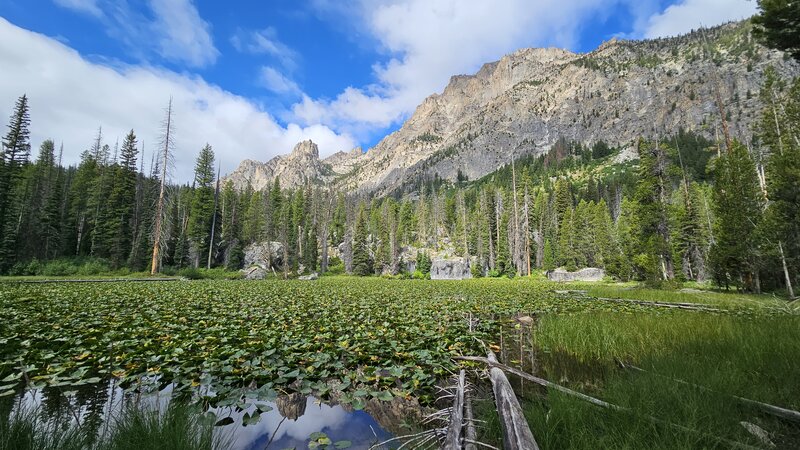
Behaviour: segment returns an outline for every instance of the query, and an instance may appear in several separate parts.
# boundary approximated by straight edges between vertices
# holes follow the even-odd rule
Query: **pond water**
[[[327,404],[314,397],[300,394],[279,395],[275,401],[252,401],[246,409],[238,409],[234,405],[208,409],[215,414],[218,421],[224,419],[224,425],[214,427],[215,436],[228,443],[231,450],[307,448],[312,433],[324,433],[334,442],[346,440],[351,442],[350,449],[365,449],[392,438],[393,434],[387,428],[397,428],[398,416],[404,414],[406,406],[391,402],[370,401],[364,410],[355,410],[349,405]],[[72,391],[65,392],[57,388],[48,388],[23,391],[13,399],[12,411],[38,411],[49,420],[61,423],[66,422],[74,424],[79,421],[84,430],[87,426],[99,435],[106,435],[113,426],[114,420],[127,405],[134,404],[146,411],[165,411],[175,398],[172,384],[151,394],[126,393],[114,380],[107,383],[83,386]],[[258,415],[258,421],[248,420],[250,415]],[[259,415],[257,409],[264,412]]]

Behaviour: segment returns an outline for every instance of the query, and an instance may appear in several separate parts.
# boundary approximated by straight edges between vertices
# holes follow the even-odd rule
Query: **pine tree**
[[[23,183],[21,178],[24,166],[28,163],[28,158],[30,151],[30,134],[29,130],[30,122],[28,99],[24,94],[17,101],[9,122],[8,131],[2,141],[2,148],[0,152],[0,232],[2,236],[0,240],[0,273],[6,272],[14,262],[16,257],[15,251],[17,242],[18,218],[22,208],[22,193],[20,188]]]
[[[714,195],[715,216],[717,220],[714,233],[715,239],[710,255],[711,265],[718,284],[726,286],[731,284],[750,291],[755,290],[758,267],[758,245],[755,234],[762,212],[762,198],[757,179],[755,167],[745,147],[741,143],[735,142],[730,151],[720,157],[716,162],[714,169],[715,178]]]
[[[117,268],[126,263],[131,252],[132,240],[133,217],[135,210],[137,174],[137,157],[138,153],[136,133],[132,129],[126,136],[120,151],[120,163],[112,169],[114,173],[114,180],[107,207],[108,212],[105,216],[105,222],[99,225],[104,229],[108,240],[109,250],[109,255],[112,267]]]
[[[767,46],[788,52],[796,59],[800,61],[800,8],[795,0],[758,0],[760,14],[752,19],[754,26],[754,35],[763,41]]]
[[[200,152],[196,161],[194,182],[195,188],[192,200],[188,226],[188,238],[192,248],[192,263],[194,267],[198,267],[209,251],[210,239],[213,217],[215,213],[214,208],[214,164],[215,158],[213,150],[207,143]]]
[[[800,78],[796,79],[787,92],[780,83],[774,70],[770,68],[765,73],[766,79],[761,92],[762,103],[765,105],[758,128],[759,135],[765,147],[771,151],[762,182],[768,201],[761,233],[765,240],[765,252],[776,261],[776,271],[783,272],[782,280],[791,296],[797,283],[796,277],[800,271],[800,192],[798,188],[800,184]]]
[[[353,241],[353,274],[361,276],[365,276],[371,274],[373,270],[373,263],[370,255],[368,237],[368,221],[367,217],[366,206],[362,203],[359,208]]]
[[[637,184],[635,198],[637,205],[637,220],[640,226],[637,242],[647,258],[640,259],[640,266],[645,272],[649,281],[665,280],[669,281],[674,278],[674,274],[670,236],[668,205],[668,180],[669,164],[664,146],[658,143],[653,144],[640,140],[638,149],[640,157],[639,179]]]

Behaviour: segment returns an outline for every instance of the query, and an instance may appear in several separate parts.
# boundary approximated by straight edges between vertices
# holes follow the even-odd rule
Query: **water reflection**
[[[391,438],[391,434],[386,431],[367,413],[363,411],[348,412],[340,405],[332,406],[321,403],[312,396],[295,400],[295,406],[300,406],[303,412],[295,419],[282,415],[278,407],[261,415],[261,420],[255,425],[241,427],[241,419],[245,412],[234,413],[235,423],[224,428],[235,428],[234,448],[244,450],[263,450],[269,442],[271,448],[279,449],[292,448],[307,448],[308,438],[312,432],[324,432],[332,441],[347,440],[352,441],[352,448],[365,449],[376,443]],[[269,406],[280,406],[281,398],[276,403]]]
[[[223,439],[234,450],[308,448],[309,436],[316,432],[323,432],[334,442],[345,440],[352,441],[351,449],[366,449],[375,444],[390,439],[393,435],[367,411],[356,411],[347,405],[326,404],[313,397],[300,394],[281,395],[273,402],[259,401],[242,410],[230,406],[209,409],[220,419],[229,417],[234,421],[227,425],[213,428],[215,436]],[[107,436],[114,423],[114,418],[119,416],[126,406],[133,404],[147,410],[165,411],[174,398],[172,385],[150,394],[127,393],[114,381],[100,384],[80,387],[66,392],[58,388],[48,388],[21,392],[13,401],[13,410],[37,410],[51,421],[59,423],[80,422],[81,429],[88,430],[98,436]],[[394,418],[399,410],[396,402],[369,401],[368,408],[378,412],[377,417]],[[245,417],[256,413],[257,405],[263,410],[257,423],[244,424]]]

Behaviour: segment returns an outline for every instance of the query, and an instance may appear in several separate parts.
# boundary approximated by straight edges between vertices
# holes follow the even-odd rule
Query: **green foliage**
[[[416,258],[416,270],[420,272],[427,277],[430,273],[430,270],[432,265],[432,261],[428,253],[423,251],[418,251]]]
[[[753,34],[768,46],[787,52],[800,61],[800,12],[796,0],[758,0],[760,14],[751,19],[754,25]]]
[[[714,188],[715,222],[714,243],[711,249],[710,259],[715,278],[720,285],[732,285],[749,290],[755,289],[754,279],[758,271],[758,247],[755,233],[761,218],[763,199],[757,180],[755,167],[746,148],[736,141],[731,149],[716,162],[714,170],[716,182]]]
[[[369,249],[366,206],[363,203],[359,209],[354,236],[353,245],[353,274],[361,276],[370,275],[373,271],[373,262]]]
[[[193,264],[196,268],[202,259],[204,260],[209,251],[212,224],[214,213],[214,153],[210,145],[206,144],[197,158],[195,169],[195,187],[192,197],[191,211],[188,224],[188,237],[194,248],[195,258]]]

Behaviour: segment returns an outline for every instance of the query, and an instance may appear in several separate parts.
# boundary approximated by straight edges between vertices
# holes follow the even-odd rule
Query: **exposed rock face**
[[[278,269],[282,266],[284,249],[281,242],[259,242],[249,245],[244,251],[244,267],[248,268],[256,266],[266,270]]]
[[[262,280],[266,278],[268,272],[264,268],[256,266],[254,266],[247,269],[243,269],[244,277],[247,280]]]
[[[428,97],[400,130],[388,136],[365,154],[357,172],[348,180],[349,186],[380,193],[396,190],[407,182],[437,176],[454,181],[459,170],[473,180],[509,163],[511,155],[543,154],[560,138],[590,144],[602,140],[614,146],[631,147],[638,138],[673,132],[680,127],[697,131],[713,138],[719,125],[719,115],[715,103],[715,77],[719,77],[719,89],[729,115],[732,135],[743,138],[751,136],[752,125],[761,108],[758,96],[765,68],[771,64],[783,75],[799,75],[797,63],[783,60],[782,54],[758,45],[751,36],[749,23],[741,22],[705,31],[714,56],[704,56],[702,35],[697,33],[675,38],[646,41],[612,41],[587,54],[578,54],[558,49],[523,49],[484,66],[474,76],[454,76],[443,93]]]
[[[459,280],[472,278],[470,270],[470,263],[469,259],[463,258],[454,258],[450,259],[434,259],[432,262],[430,272],[430,276],[432,280]]]
[[[319,277],[317,273],[315,272],[308,275],[301,276],[297,279],[304,281],[310,281],[317,280]]]
[[[357,165],[359,158],[363,156],[363,151],[361,147],[357,147],[348,152],[340,151],[324,159],[323,163],[329,166],[332,171],[336,174],[346,174],[352,171]]]
[[[297,188],[303,186],[308,182],[319,183],[330,179],[333,174],[329,166],[324,165],[319,158],[318,145],[308,140],[298,143],[289,155],[278,156],[265,163],[248,160],[243,161],[235,171],[224,178],[223,182],[231,179],[236,189],[241,190],[245,188],[249,182],[254,190],[262,190],[271,185],[278,176],[282,188]]]
[[[591,145],[599,140],[624,149],[621,159],[636,157],[631,151],[637,139],[675,132],[680,126],[713,138],[720,129],[716,97],[717,88],[725,106],[732,136],[748,140],[761,107],[758,95],[766,66],[773,65],[781,76],[800,76],[800,66],[792,60],[784,60],[782,53],[764,48],[752,39],[750,22],[739,22],[706,30],[707,47],[700,32],[674,38],[643,41],[611,40],[590,53],[578,54],[559,49],[523,49],[483,66],[475,75],[455,75],[442,93],[428,96],[399,130],[391,134],[366,153],[358,151],[340,152],[320,162],[310,143],[300,143],[290,155],[278,157],[265,164],[246,161],[230,177],[237,187],[243,187],[249,179],[256,190],[264,187],[279,175],[283,187],[297,186],[307,180],[336,183],[338,189],[384,194],[403,189],[410,183],[436,177],[454,181],[459,171],[472,181],[510,162],[511,155],[542,154],[560,139]]]
[[[547,276],[549,280],[559,282],[571,282],[576,281],[593,282],[602,281],[605,276],[605,273],[603,269],[595,268],[587,268],[581,269],[575,272],[569,272],[562,268],[558,268],[547,272]]]

